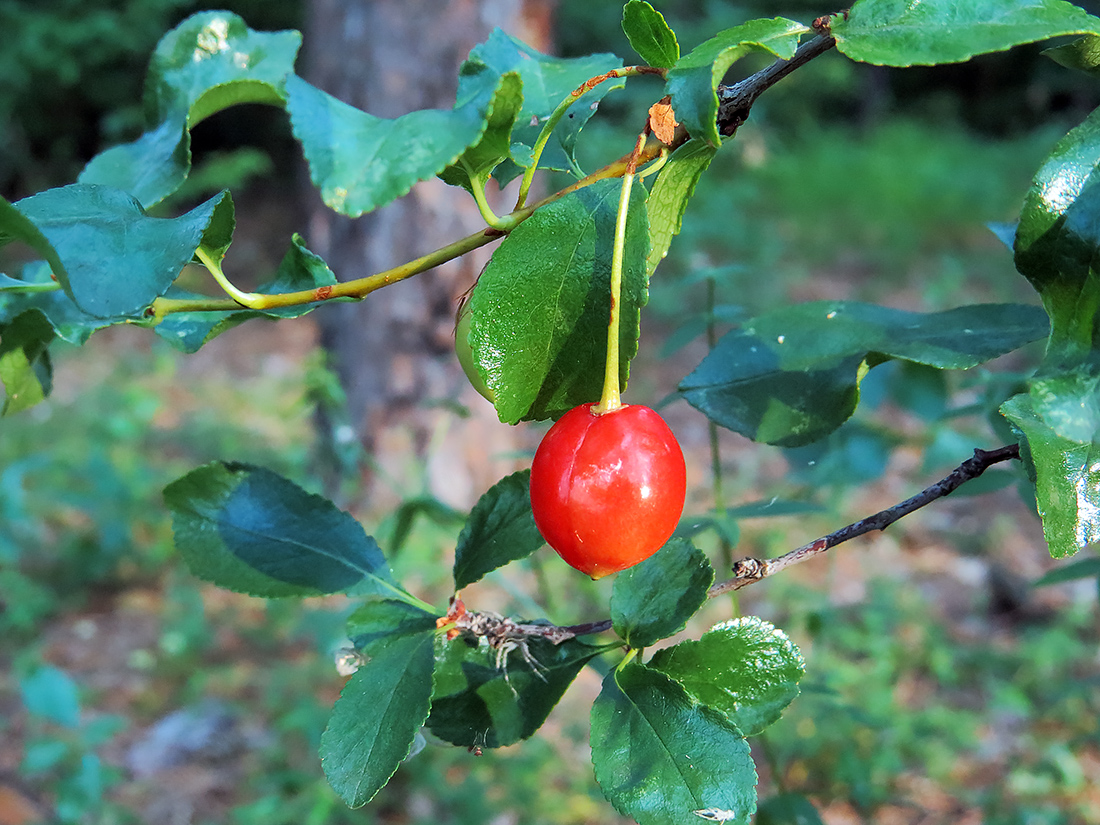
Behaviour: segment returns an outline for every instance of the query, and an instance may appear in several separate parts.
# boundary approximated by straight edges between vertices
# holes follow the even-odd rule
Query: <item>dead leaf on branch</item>
[[[670,98],[666,96],[649,108],[649,124],[651,132],[665,145],[672,145],[676,127],[680,125],[675,118],[675,114],[670,102]]]

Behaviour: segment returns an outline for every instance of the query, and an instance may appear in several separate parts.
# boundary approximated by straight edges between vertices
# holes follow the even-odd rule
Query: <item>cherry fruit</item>
[[[625,405],[601,414],[592,413],[592,404],[584,404],[567,412],[547,432],[534,456],[530,482],[531,501],[535,522],[545,540],[568,564],[596,579],[637,564],[656,552],[673,534],[685,504],[686,472],[684,456],[674,434],[658,413],[642,405]]]

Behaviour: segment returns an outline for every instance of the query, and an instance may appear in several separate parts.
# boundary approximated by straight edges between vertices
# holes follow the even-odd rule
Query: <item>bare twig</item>
[[[737,129],[748,117],[751,107],[762,93],[791,72],[834,47],[836,40],[828,33],[826,18],[815,21],[815,28],[820,32],[817,36],[800,45],[790,60],[780,59],[768,67],[737,83],[727,86],[720,86],[717,91],[719,102],[717,119],[719,130],[725,136],[733,135]]]
[[[883,530],[903,517],[949,494],[966,482],[976,478],[992,465],[1020,457],[1019,445],[1011,444],[989,451],[975,449],[974,454],[948,475],[913,497],[847,526],[774,559],[744,558],[733,565],[734,577],[710,587],[707,598],[713,598],[742,588],[823,553],[835,546],[866,533]],[[449,626],[456,635],[463,633],[486,638],[492,648],[498,651],[522,648],[528,638],[543,638],[556,645],[580,636],[596,634],[612,629],[611,619],[569,626],[518,623],[494,614],[466,611],[460,600],[455,600],[448,615],[439,621],[440,627]]]
[[[836,531],[774,559],[762,560],[749,557],[736,562],[733,567],[734,577],[711,587],[708,596],[712,598],[741,588],[822,553],[839,544],[869,532],[883,530],[901,518],[951,493],[964,483],[977,477],[994,464],[1020,457],[1019,445],[1013,444],[990,451],[975,449],[973,457],[965,461],[950,474],[911,498]]]

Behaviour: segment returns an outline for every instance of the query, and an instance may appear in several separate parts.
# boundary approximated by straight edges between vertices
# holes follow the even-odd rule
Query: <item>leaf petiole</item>
[[[252,293],[246,293],[236,288],[223,273],[220,262],[215,260],[209,253],[200,246],[195,250],[195,255],[203,264],[226,293],[237,303],[249,308],[258,308],[263,296]]]
[[[525,204],[542,154],[555,128],[571,106],[584,94],[608,79],[629,77],[647,74],[654,74],[664,77],[667,70],[649,66],[630,66],[612,70],[590,79],[569,94],[555,109],[547,119],[532,149],[532,161],[525,169],[515,209],[521,209]]]
[[[515,219],[510,215],[501,218],[494,213],[486,198],[485,189],[487,182],[485,174],[477,175],[470,171],[469,167],[463,161],[463,166],[470,177],[471,187],[470,191],[482,217],[490,228],[507,232],[515,227]]]

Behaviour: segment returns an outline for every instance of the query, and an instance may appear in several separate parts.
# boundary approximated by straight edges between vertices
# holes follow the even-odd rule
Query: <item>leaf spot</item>
[[[719,822],[725,822],[730,820],[737,819],[736,811],[714,808],[707,808],[693,811],[695,815],[708,821]]]

